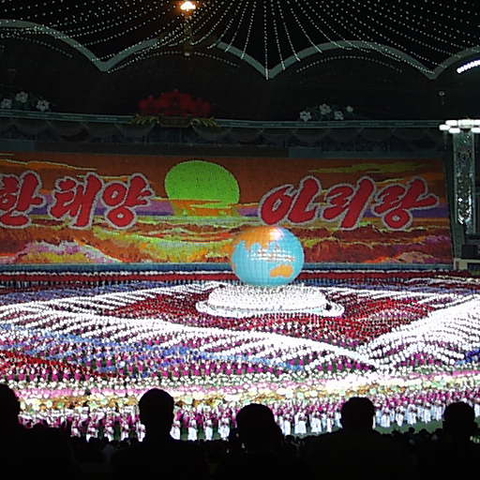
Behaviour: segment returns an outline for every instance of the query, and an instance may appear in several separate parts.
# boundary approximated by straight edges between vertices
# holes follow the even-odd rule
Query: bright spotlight
[[[189,14],[193,12],[197,7],[195,3],[196,2],[189,1],[189,0],[181,3],[180,8],[182,11],[183,12]]]

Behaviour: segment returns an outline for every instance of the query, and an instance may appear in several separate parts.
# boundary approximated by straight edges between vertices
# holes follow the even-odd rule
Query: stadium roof
[[[337,57],[381,55],[387,64],[406,63],[430,78],[435,78],[447,67],[480,52],[480,11],[471,0],[216,0],[200,0],[193,3],[197,8],[189,13],[183,13],[179,6],[185,2],[166,0],[2,0],[1,38],[20,38],[37,42],[40,37],[53,36],[77,49],[103,71],[116,70],[148,58],[171,54],[176,49],[183,49],[185,54],[196,54],[199,49],[215,57],[221,51],[228,52],[234,61],[239,59],[248,63],[267,79],[273,78],[293,65],[335,50]]]
[[[457,74],[457,69],[480,58],[480,11],[472,0],[198,0],[190,14],[179,9],[183,1],[159,0],[0,0],[0,83],[38,93],[50,100],[56,109],[66,111],[105,113],[135,113],[139,99],[177,88],[213,102],[216,116],[252,119],[294,119],[304,107],[323,103],[353,105],[368,118],[440,118],[458,115],[478,115],[480,106],[476,68]],[[15,86],[8,78],[15,76]]]

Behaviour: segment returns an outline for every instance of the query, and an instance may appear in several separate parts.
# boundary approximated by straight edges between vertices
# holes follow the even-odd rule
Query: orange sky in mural
[[[78,176],[93,170],[106,179],[118,177],[122,178],[136,172],[143,173],[149,180],[157,196],[166,198],[164,183],[166,174],[172,167],[183,161],[197,159],[218,163],[226,168],[233,174],[240,184],[241,204],[258,202],[263,195],[273,188],[286,184],[298,186],[299,182],[305,175],[312,174],[319,179],[324,190],[336,184],[346,182],[352,183],[366,175],[371,176],[379,186],[385,181],[391,182],[396,178],[404,184],[415,176],[423,176],[428,183],[430,192],[445,198],[443,162],[437,159],[327,159],[262,158],[171,156],[68,153],[54,152],[50,153],[40,152],[0,153],[0,165],[2,173],[11,173],[18,174],[27,169],[35,170],[42,176],[45,190],[52,190],[55,179],[61,176]],[[257,165],[269,175],[258,175],[258,169],[249,167]]]

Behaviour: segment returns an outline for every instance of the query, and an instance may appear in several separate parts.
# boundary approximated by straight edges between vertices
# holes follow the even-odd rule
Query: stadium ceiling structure
[[[233,61],[245,61],[267,79],[272,79],[296,63],[321,59],[335,52],[336,58],[358,55],[382,57],[389,64],[402,63],[420,71],[428,78],[435,79],[446,69],[455,64],[459,65],[480,55],[480,11],[468,0],[315,0],[202,0],[189,2],[162,0],[1,0],[0,42],[10,39],[19,39],[54,47],[51,39],[67,44],[89,59],[100,71],[113,72],[149,58],[179,53],[188,56],[207,51],[212,57],[230,54]]]

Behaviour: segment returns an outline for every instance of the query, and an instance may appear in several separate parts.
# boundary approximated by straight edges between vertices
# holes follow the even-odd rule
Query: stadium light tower
[[[440,130],[453,136],[454,161],[453,165],[454,209],[454,216],[457,222],[465,227],[465,232],[467,235],[477,233],[476,210],[476,186],[475,177],[476,173],[475,164],[475,134],[480,134],[480,119],[462,119],[458,120],[448,120],[439,126]]]

